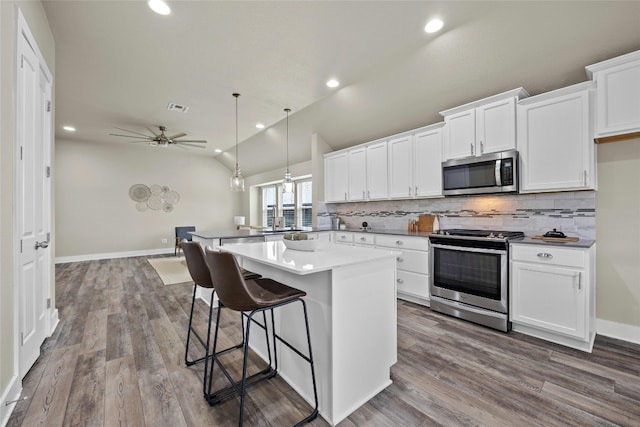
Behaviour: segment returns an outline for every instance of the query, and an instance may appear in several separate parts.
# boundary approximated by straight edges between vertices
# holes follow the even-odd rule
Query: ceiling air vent
[[[190,109],[188,108],[190,107],[175,103],[169,103],[167,107],[169,111],[175,111],[185,113]]]

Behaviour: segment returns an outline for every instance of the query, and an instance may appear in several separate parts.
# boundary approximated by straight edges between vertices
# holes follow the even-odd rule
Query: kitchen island
[[[319,414],[334,426],[390,384],[390,367],[397,362],[396,251],[355,247],[322,242],[313,253],[286,249],[282,241],[273,242],[227,245],[220,248],[236,255],[241,265],[264,276],[305,291],[318,387]],[[312,383],[308,364],[282,344],[278,343],[279,374],[304,398],[313,405]],[[306,353],[306,337],[301,305],[293,304],[275,310],[277,332]],[[266,353],[264,337],[259,333],[251,336],[253,349],[263,358]]]

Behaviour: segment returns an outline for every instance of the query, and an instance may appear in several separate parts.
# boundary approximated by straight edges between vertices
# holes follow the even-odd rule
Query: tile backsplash
[[[577,192],[549,193],[519,195],[488,195],[449,197],[435,199],[393,200],[347,203],[318,203],[318,227],[331,227],[331,219],[337,215],[342,218],[349,228],[359,228],[364,220],[374,229],[406,229],[409,220],[417,219],[420,214],[439,214],[440,228],[462,228],[522,231],[528,236],[543,234],[553,228],[572,236],[576,236],[582,239],[595,239],[595,192],[591,191]]]

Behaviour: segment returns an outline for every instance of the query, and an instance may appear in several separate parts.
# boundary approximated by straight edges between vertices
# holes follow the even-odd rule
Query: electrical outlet
[[[165,238],[163,238],[162,241],[163,244],[165,244],[169,241]]]

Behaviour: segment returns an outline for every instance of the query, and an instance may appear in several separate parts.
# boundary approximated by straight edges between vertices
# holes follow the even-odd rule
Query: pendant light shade
[[[235,113],[236,127],[236,160],[234,173],[230,179],[230,186],[232,190],[237,191],[244,191],[244,177],[242,176],[238,161],[238,97],[241,95],[237,93],[233,93],[233,95],[236,99]]]
[[[286,165],[285,176],[282,185],[283,193],[293,193],[294,189],[294,183],[292,179],[290,170],[289,169],[289,123],[288,125],[289,119],[289,113],[292,111],[288,108],[284,108],[287,115],[286,122]]]

